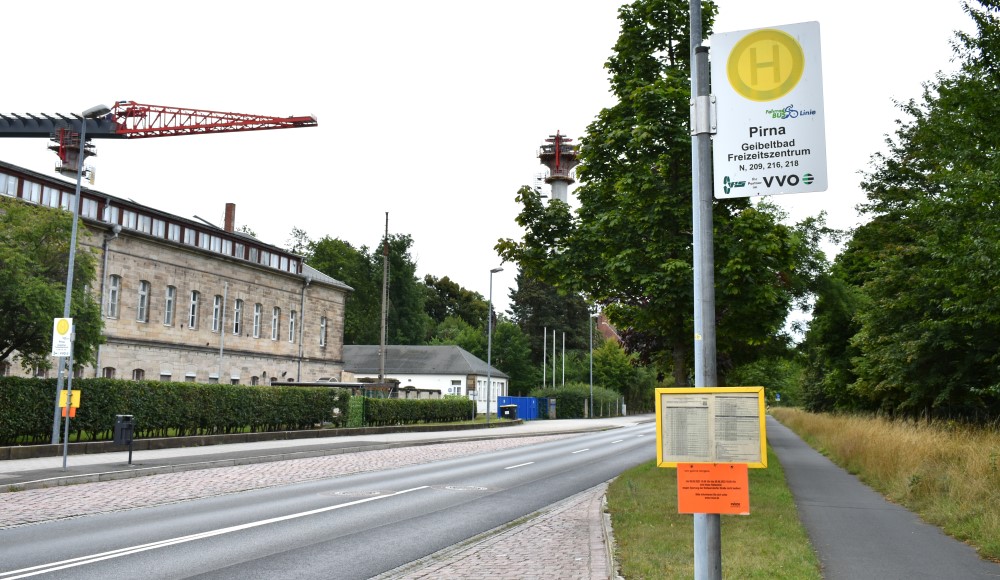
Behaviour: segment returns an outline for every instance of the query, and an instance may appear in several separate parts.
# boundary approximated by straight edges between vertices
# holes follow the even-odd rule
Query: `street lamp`
[[[487,362],[487,407],[486,414],[487,426],[489,426],[490,420],[491,384],[491,358],[492,336],[492,286],[493,274],[503,271],[503,267],[498,267],[490,270],[489,296],[488,309],[488,339]]]
[[[590,367],[590,409],[591,419],[594,415],[593,379],[593,323],[594,319],[597,315],[592,313],[589,317],[589,323],[590,357],[589,365]]]
[[[87,156],[86,145],[86,137],[87,119],[102,117],[111,112],[110,108],[104,105],[97,105],[84,111],[81,116],[81,128],[77,164],[75,193],[72,205],[72,224],[67,277],[64,303],[63,318],[70,318],[70,310],[75,261],[82,175],[84,162]],[[64,357],[59,357],[58,364],[59,369],[57,380],[52,436],[52,444],[56,445],[59,441],[60,412],[59,395],[63,388]],[[71,354],[70,361],[72,361],[72,348],[75,337],[75,330],[71,328]],[[67,402],[69,397],[67,392]]]

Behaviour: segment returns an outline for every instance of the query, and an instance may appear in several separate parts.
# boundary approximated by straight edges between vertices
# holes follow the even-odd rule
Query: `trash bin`
[[[116,419],[113,432],[113,443],[117,445],[129,445],[132,443],[134,430],[133,415],[116,415]]]
[[[517,418],[517,405],[501,405],[500,408],[500,417],[505,419],[516,420]]]

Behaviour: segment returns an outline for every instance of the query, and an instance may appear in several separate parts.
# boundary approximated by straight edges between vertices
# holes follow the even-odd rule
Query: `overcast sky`
[[[225,202],[237,203],[236,224],[249,226],[263,241],[284,247],[294,226],[317,238],[328,236],[371,247],[378,244],[389,211],[389,231],[413,236],[418,275],[448,276],[466,288],[489,295],[489,270],[501,264],[492,247],[500,237],[519,237],[514,195],[544,169],[537,161],[537,146],[557,130],[577,141],[601,109],[613,104],[604,65],[619,34],[616,0],[401,1],[320,3],[292,0],[281,2],[61,2],[39,0],[4,5],[1,113],[67,113],[122,99],[151,104],[281,116],[316,114],[319,128],[119,141],[97,140],[95,189],[186,217],[197,215],[221,225]],[[863,200],[858,178],[900,116],[892,101],[916,97],[938,70],[951,70],[953,31],[972,28],[958,1],[848,0],[833,2],[720,0],[716,33],[808,21],[821,23],[829,185],[827,192],[773,197],[797,219],[827,210],[830,226],[847,228],[858,222],[853,206]],[[44,139],[0,139],[1,160],[51,174],[57,159]],[[493,300],[505,310],[517,267],[509,265],[494,277]]]

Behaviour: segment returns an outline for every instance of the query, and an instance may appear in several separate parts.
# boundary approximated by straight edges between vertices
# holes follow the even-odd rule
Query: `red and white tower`
[[[551,186],[553,200],[558,199],[567,204],[568,186],[575,181],[569,172],[578,165],[578,146],[570,143],[573,140],[557,132],[555,135],[550,135],[545,144],[540,147],[538,155],[540,162],[548,168],[549,172],[544,181]]]

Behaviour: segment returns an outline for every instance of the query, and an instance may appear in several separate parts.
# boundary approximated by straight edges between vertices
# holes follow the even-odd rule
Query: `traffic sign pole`
[[[692,114],[692,194],[693,228],[695,387],[717,387],[713,234],[712,207],[713,203],[712,160],[712,122],[709,80],[708,48],[701,45],[703,33],[700,0],[690,0],[691,78]],[[694,514],[694,580],[721,580],[721,520],[719,514]]]

